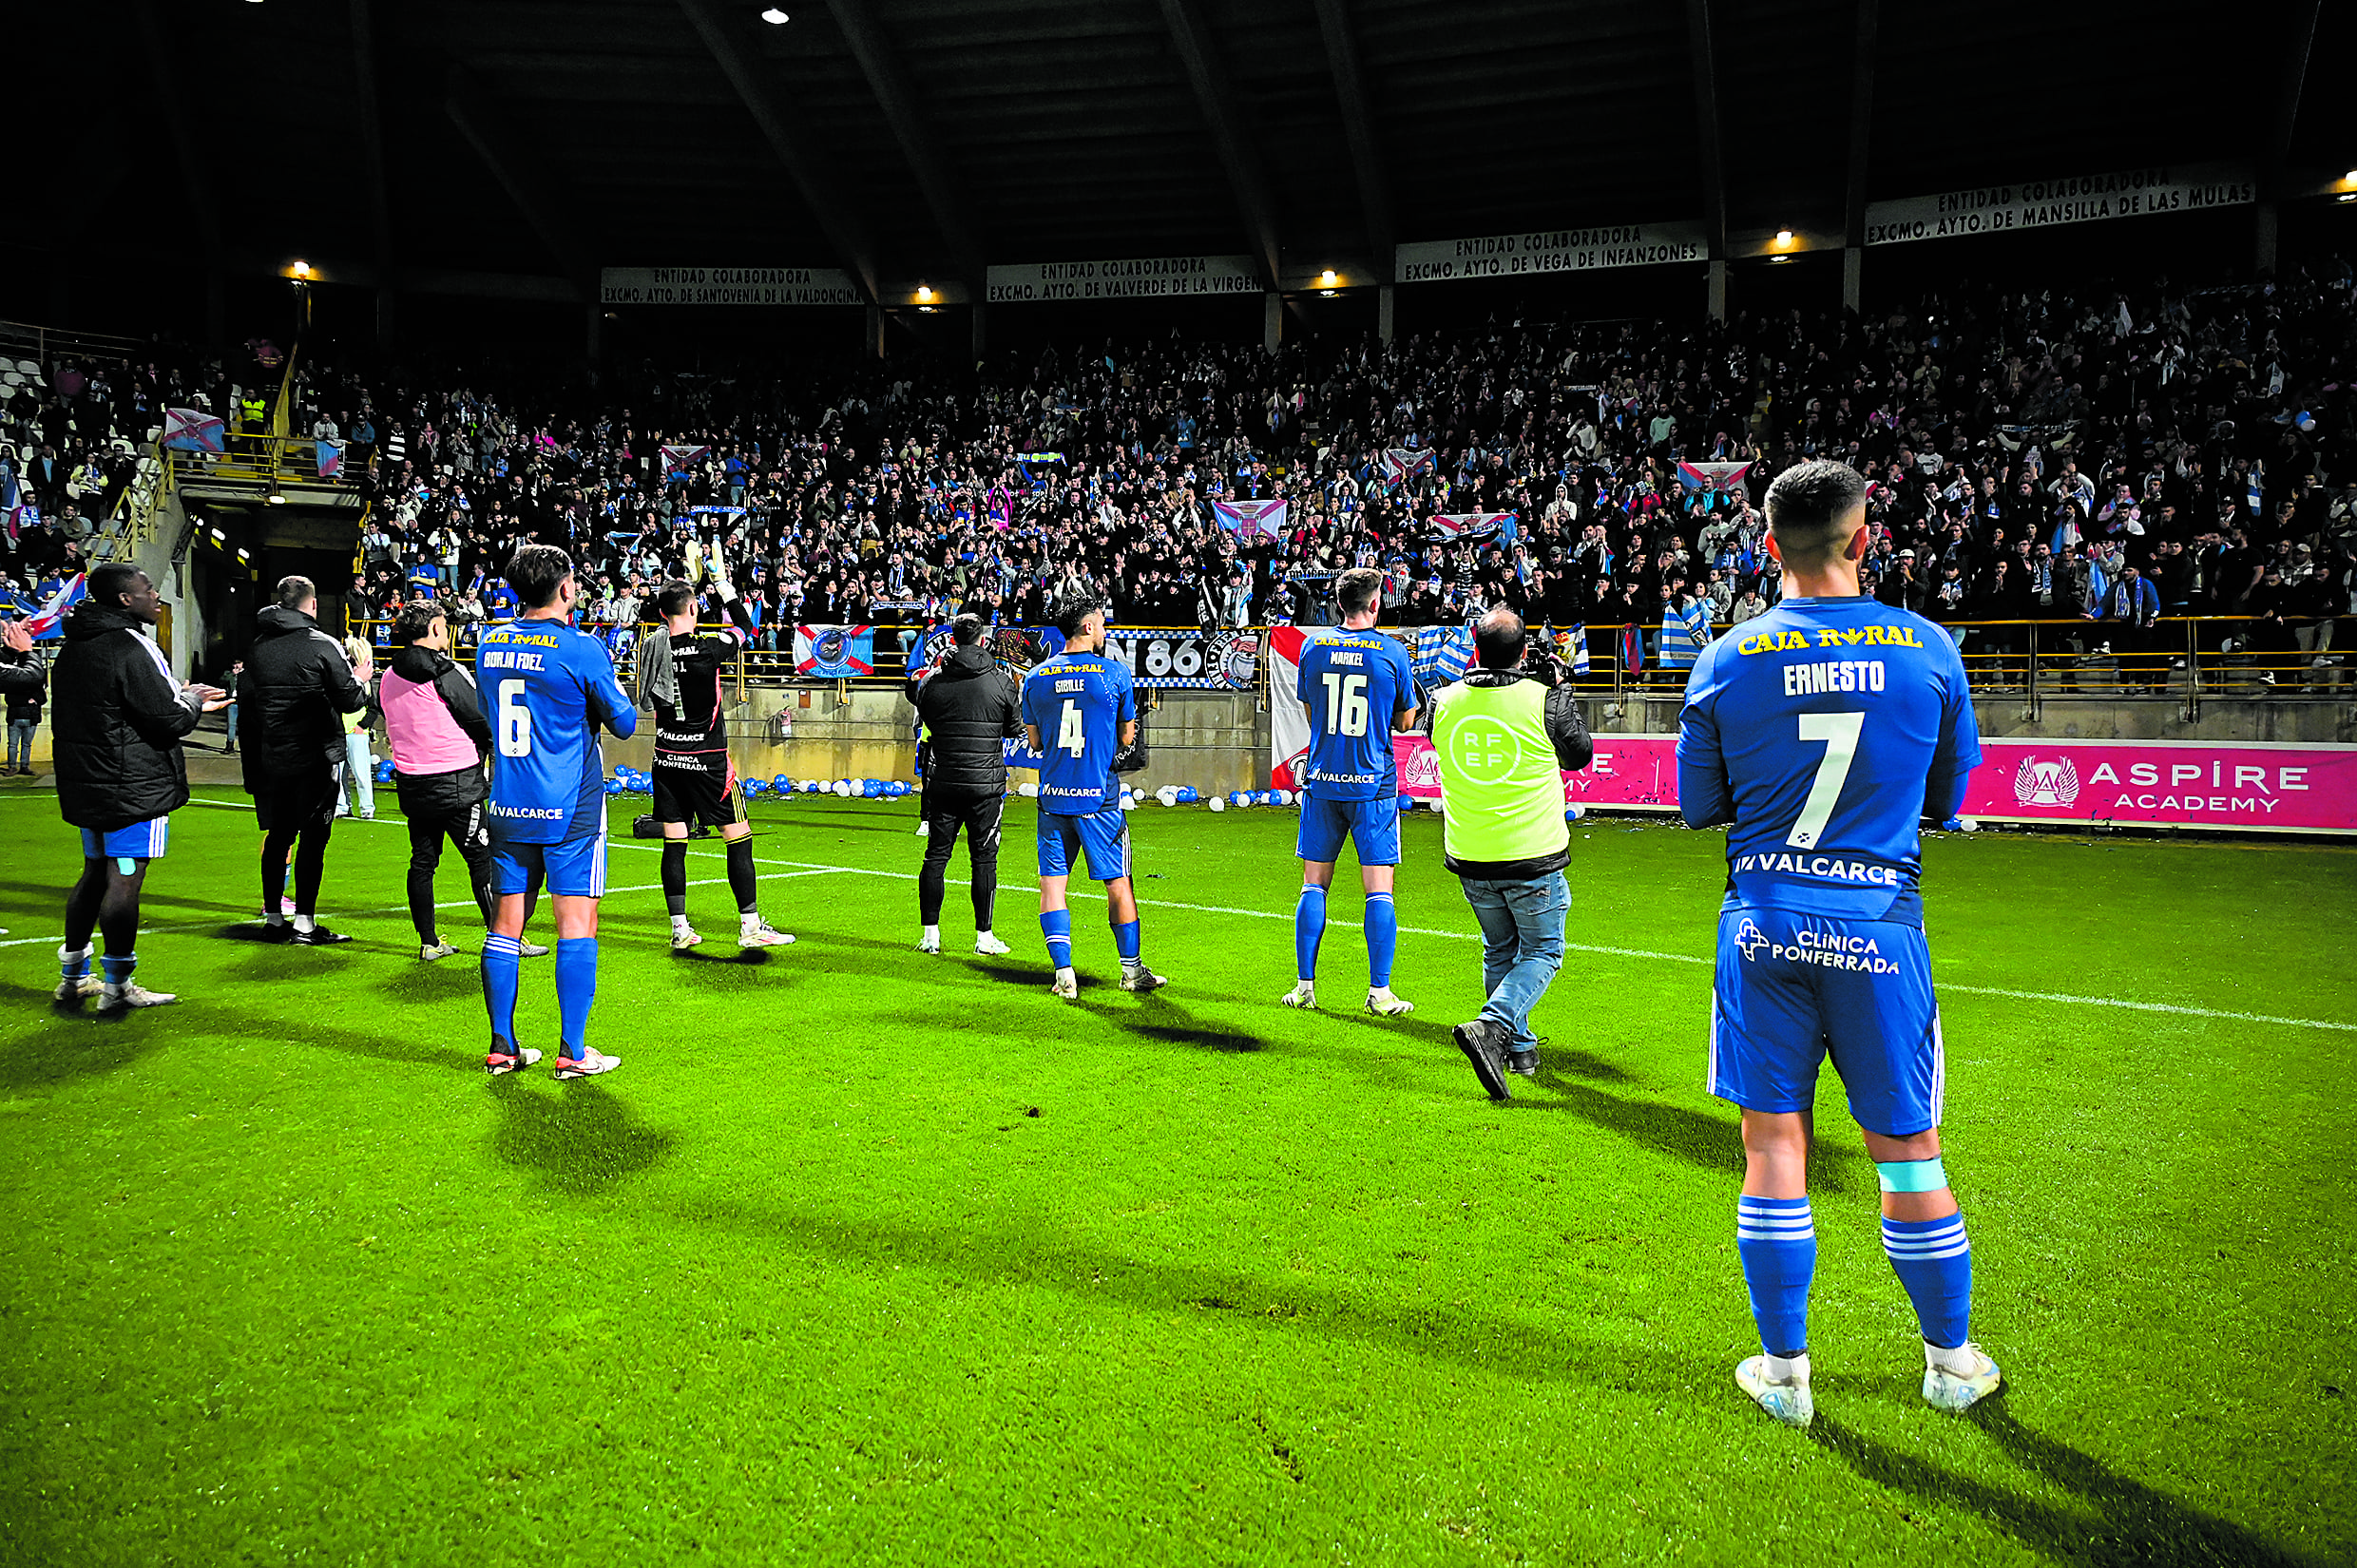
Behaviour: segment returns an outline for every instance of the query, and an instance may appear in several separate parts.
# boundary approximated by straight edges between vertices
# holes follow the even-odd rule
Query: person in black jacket
[[[105,1009],[152,1006],[176,1000],[173,994],[148,991],[134,981],[140,895],[149,863],[166,851],[169,813],[190,799],[181,738],[195,729],[201,715],[227,705],[219,688],[177,681],[148,630],[161,620],[161,597],[143,570],[125,563],[106,563],[89,572],[86,600],[65,622],[65,648],[53,671],[53,759],[62,816],[82,831],[85,871],[67,897],[56,1005],[70,1010],[88,993],[92,931],[102,931],[105,944],[99,992]],[[11,626],[9,646],[28,645],[22,626]]]
[[[31,652],[29,635],[22,649],[15,645],[20,639],[11,637],[0,648],[0,698],[4,698],[8,734],[7,766],[0,769],[0,776],[35,777],[30,762],[32,744],[47,690],[47,673],[38,657]]]
[[[323,947],[351,940],[317,924],[316,909],[335,808],[342,794],[340,771],[347,752],[341,715],[365,709],[371,670],[364,645],[362,665],[355,671],[339,643],[317,627],[316,584],[302,576],[288,576],[278,584],[276,603],[259,613],[258,640],[249,651],[239,695],[248,736],[241,757],[245,791],[253,796],[263,837],[261,863],[263,917],[268,940]],[[290,850],[294,854],[296,905],[290,934],[282,906]]]
[[[946,870],[961,826],[968,833],[977,954],[993,955],[1011,951],[992,931],[1002,811],[1006,779],[1003,740],[1023,734],[1020,692],[981,645],[984,627],[980,618],[965,613],[951,622],[951,653],[938,671],[916,685],[911,697],[928,741],[929,758],[923,805],[928,845],[918,882],[922,932],[918,952],[940,952],[939,916],[945,894]]]

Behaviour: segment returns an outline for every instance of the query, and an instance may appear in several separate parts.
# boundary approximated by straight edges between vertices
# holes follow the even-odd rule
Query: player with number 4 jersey
[[[1167,982],[1145,966],[1140,955],[1140,925],[1131,877],[1129,831],[1113,768],[1121,751],[1136,741],[1138,712],[1133,679],[1126,664],[1105,652],[1102,606],[1091,599],[1074,599],[1061,606],[1056,623],[1065,640],[1065,650],[1035,666],[1024,682],[1021,707],[1028,746],[1040,755],[1037,838],[1042,928],[1055,971],[1052,991],[1061,998],[1078,996],[1065,886],[1076,862],[1085,860],[1087,874],[1103,884],[1125,990],[1148,993]]]
[[[1998,1367],[1968,1340],[1971,1251],[1939,1156],[1945,1065],[1920,895],[1920,822],[1953,818],[1980,753],[1964,671],[1952,641],[1928,621],[1860,594],[1859,564],[1868,546],[1864,480],[1840,463],[1808,462],[1778,475],[1767,497],[1770,550],[1784,564],[1786,599],[1703,650],[1687,684],[1678,746],[1680,811],[1692,827],[1728,822],[1729,873],[1718,935],[1707,1087],[1742,1107],[1746,1171],[1736,1240],[1764,1351],[1737,1367],[1737,1385],[1778,1420],[1804,1426],[1812,1417],[1806,1314],[1816,1248],[1805,1167],[1818,1070],[1830,1054],[1881,1177],[1885,1250],[1915,1307],[1925,1344],[1926,1401],[1960,1411],[1998,1386]]]
[[[1317,959],[1326,924],[1329,890],[1345,838],[1354,845],[1367,902],[1364,927],[1370,968],[1367,1008],[1381,1017],[1412,1013],[1413,1004],[1391,994],[1389,985],[1397,931],[1392,875],[1401,856],[1392,732],[1412,729],[1417,703],[1412,666],[1401,643],[1374,628],[1380,602],[1381,574],[1355,567],[1337,578],[1336,593],[1344,625],[1307,637],[1300,652],[1296,696],[1306,709],[1312,739],[1300,766],[1302,797],[1296,853],[1305,866],[1295,916],[1297,985],[1279,1000],[1287,1006],[1314,1009]]]

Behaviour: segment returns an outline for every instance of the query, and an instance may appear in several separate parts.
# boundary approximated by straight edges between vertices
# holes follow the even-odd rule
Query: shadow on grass
[[[1876,1485],[1973,1511],[2055,1561],[2093,1568],[2198,1568],[2231,1564],[2263,1568],[2314,1568],[2317,1559],[2292,1552],[2116,1472],[2102,1462],[2025,1428],[2003,1407],[2002,1396],[1977,1406],[1966,1416],[2023,1468],[2072,1493],[2087,1507],[2085,1512],[2054,1507],[2005,1488],[1969,1478],[1929,1460],[1901,1452],[1821,1415],[1808,1432],[1811,1441]]]
[[[592,1195],[605,1191],[626,1176],[654,1168],[669,1156],[676,1135],[641,1124],[635,1111],[614,1099],[602,1085],[588,1081],[538,1086],[516,1075],[490,1080],[489,1092],[502,1110],[502,1122],[492,1140],[493,1153],[504,1162],[535,1173],[551,1190],[572,1196]],[[553,1056],[533,1072],[544,1073],[553,1062]]]
[[[62,1011],[52,1006],[50,988],[0,983],[0,1002],[14,1017],[40,1019],[0,1052],[0,1091],[16,1090],[107,1073],[134,1061],[162,1038],[144,1010],[100,1014],[95,1000],[85,1000],[79,1011]]]

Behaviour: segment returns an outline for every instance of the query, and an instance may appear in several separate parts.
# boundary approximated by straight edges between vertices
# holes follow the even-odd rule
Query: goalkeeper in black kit
[[[643,642],[638,660],[638,699],[654,710],[657,719],[652,771],[654,815],[663,834],[661,882],[671,921],[671,947],[682,952],[703,942],[686,915],[686,839],[692,823],[717,828],[725,845],[728,882],[739,912],[739,947],[767,947],[793,944],[794,937],[771,928],[758,912],[749,815],[729,752],[720,692],[721,671],[738,658],[754,635],[750,618],[731,583],[716,578],[712,596],[723,608],[729,623],[714,631],[699,630],[699,595],[689,583],[673,580],[660,588],[656,603],[665,628]]]

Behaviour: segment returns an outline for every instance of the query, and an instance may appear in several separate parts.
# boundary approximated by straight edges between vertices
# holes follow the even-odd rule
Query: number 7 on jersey
[[[1811,790],[1786,841],[1790,848],[1812,849],[1819,841],[1837,804],[1857,751],[1865,717],[1863,712],[1831,713],[1805,713],[1797,716],[1798,737],[1802,742],[1818,741],[1826,744]]]

